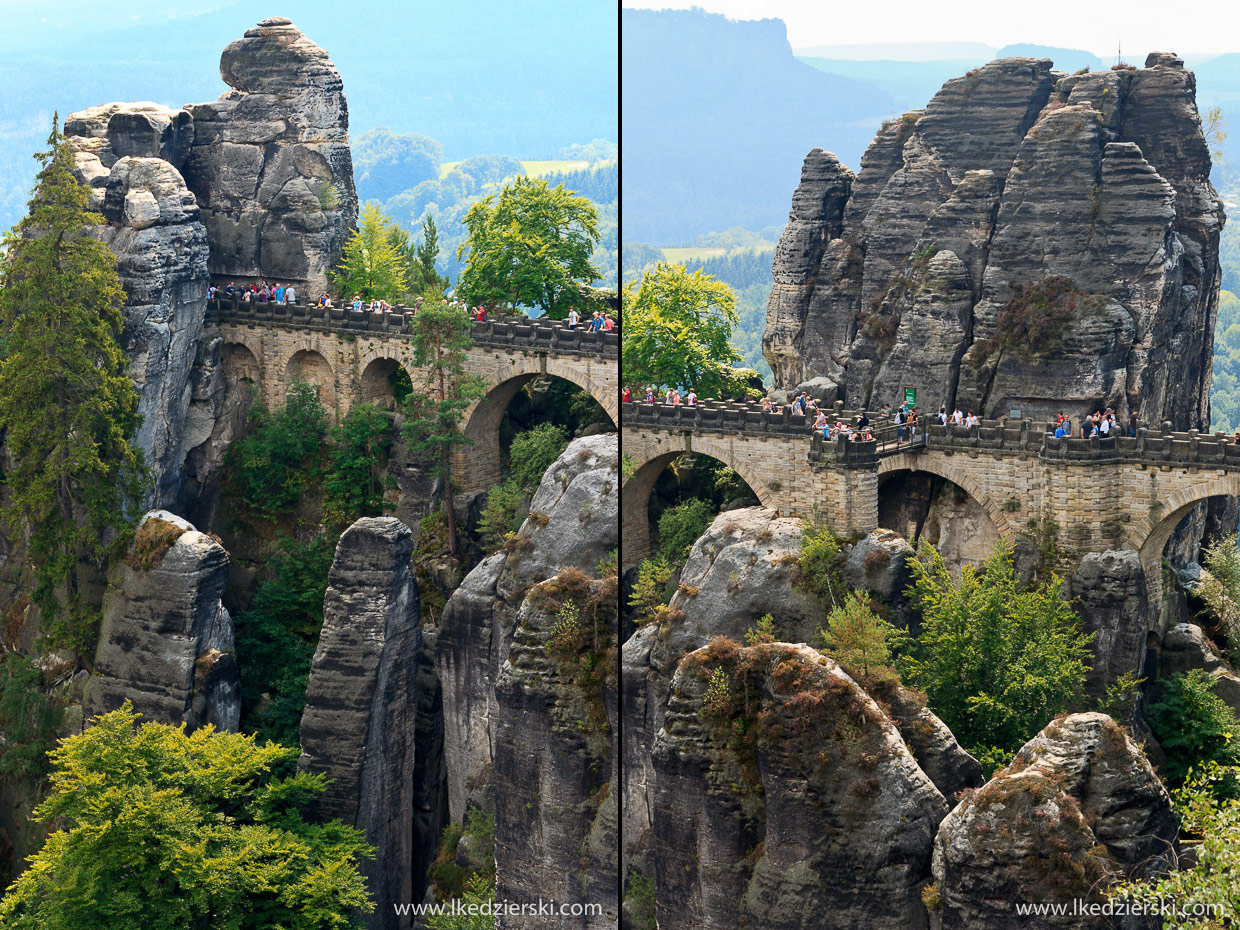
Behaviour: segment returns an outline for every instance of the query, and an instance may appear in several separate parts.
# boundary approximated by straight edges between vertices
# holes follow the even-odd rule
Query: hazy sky
[[[655,9],[698,7],[737,19],[781,18],[786,23],[793,48],[829,45],[899,42],[970,41],[998,47],[1020,42],[1088,50],[1103,58],[1115,57],[1117,42],[1122,41],[1125,58],[1133,60],[1154,49],[1186,54],[1240,51],[1240,6],[1233,0],[1189,0],[1173,4],[1162,0],[1043,0],[1035,4],[996,0],[954,0],[948,4],[909,0],[852,0],[848,2],[817,0],[621,0],[624,7]]]

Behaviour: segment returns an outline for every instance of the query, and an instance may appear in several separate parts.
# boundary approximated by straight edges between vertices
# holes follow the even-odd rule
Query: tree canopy
[[[914,579],[910,592],[923,614],[923,624],[910,653],[899,663],[905,681],[926,692],[930,708],[945,722],[964,746],[990,768],[1008,760],[1018,748],[1082,696],[1092,635],[1084,633],[1069,603],[1063,597],[1059,578],[1027,589],[1016,578],[1010,546],[1002,541],[979,570],[967,564],[954,576],[941,555],[923,541],[910,563]]]
[[[129,374],[129,361],[120,346],[123,293],[113,252],[90,233],[104,218],[88,210],[89,192],[72,174],[73,159],[54,120],[47,151],[36,156],[43,166],[26,216],[5,239],[7,259],[0,268],[0,330],[5,354],[0,363],[0,417],[12,466],[7,475],[8,502],[2,515],[9,526],[26,529],[27,559],[33,569],[32,601],[39,609],[49,640],[85,653],[93,649],[96,619],[82,592],[82,560],[100,565],[124,543],[142,494],[146,474],[141,452],[131,441],[139,425],[138,395]]]
[[[571,307],[582,305],[581,288],[601,275],[590,259],[600,237],[597,208],[589,200],[560,186],[552,187],[544,180],[520,175],[497,195],[490,195],[472,206],[464,219],[469,238],[458,248],[458,259],[466,262],[458,283],[458,292],[473,304],[507,303],[540,310],[552,319],[565,319]]]
[[[324,777],[293,772],[298,750],[207,727],[187,735],[182,727],[140,722],[129,704],[100,718],[82,734],[65,739],[52,753],[51,792],[35,811],[36,819],[61,824],[0,903],[0,924],[15,930],[80,930],[86,926],[132,930],[180,930],[196,926],[253,930],[283,927],[301,930],[342,930],[359,925],[351,913],[372,907],[357,863],[373,854],[358,831],[337,821],[308,824],[302,810],[324,787]]]
[[[372,203],[364,206],[359,217],[359,225],[345,245],[339,265],[330,277],[345,301],[357,296],[365,300],[376,298],[395,302],[404,295],[406,288],[406,275],[405,260],[391,234],[396,227],[392,220],[381,212],[378,206]]]
[[[704,397],[722,396],[731,386],[730,366],[741,359],[731,342],[732,329],[736,323],[735,298],[729,286],[700,271],[689,272],[681,265],[661,262],[643,275],[639,283],[626,286],[623,292],[623,368],[626,380],[634,384],[692,389]]]

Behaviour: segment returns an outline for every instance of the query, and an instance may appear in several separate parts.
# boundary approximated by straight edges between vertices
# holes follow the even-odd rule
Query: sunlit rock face
[[[348,135],[348,111],[341,78],[324,49],[308,39],[286,17],[265,19],[223,50],[220,69],[222,79],[233,88],[215,101],[187,106],[194,123],[193,141],[183,171],[202,208],[210,244],[210,269],[213,275],[297,283],[308,296],[326,289],[328,269],[334,264],[358,213]]]
[[[860,407],[897,401],[906,385],[916,387],[923,407],[956,406],[994,417],[1019,409],[1024,417],[1110,405],[1122,417],[1135,408],[1146,425],[1170,419],[1181,429],[1207,427],[1211,348],[1219,282],[1218,241],[1224,219],[1221,200],[1209,182],[1210,158],[1195,100],[1195,78],[1173,54],[1151,53],[1144,68],[1071,75],[1053,71],[1050,59],[1002,58],[947,82],[926,107],[884,125],[854,174],[820,149],[809,153],[776,257],[764,348],[780,390],[813,382],[814,395]],[[1067,290],[1059,318],[1036,339],[1012,339],[1022,316],[1037,327],[1044,310],[1028,290],[1058,279]]]

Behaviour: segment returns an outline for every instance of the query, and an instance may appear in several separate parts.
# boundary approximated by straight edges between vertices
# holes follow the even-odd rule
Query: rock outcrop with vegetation
[[[1101,904],[1107,886],[1116,881],[1154,877],[1176,867],[1178,825],[1165,788],[1130,735],[1103,713],[1078,713],[1054,721],[1020,750],[1012,764],[955,807],[939,827],[934,849],[934,882],[926,892],[933,928],[968,930],[1044,927],[1102,928],[1112,926],[1109,917],[1090,918],[1070,912],[1073,898]],[[1018,915],[1018,904],[1069,902],[1066,915]]]
[[[984,416],[1049,414],[1059,409],[1113,406],[1122,417],[1133,408],[1149,426],[1170,418],[1179,429],[1206,428],[1212,332],[1219,282],[1218,246],[1223,204],[1209,181],[1210,157],[1195,99],[1195,78],[1174,55],[1151,53],[1144,66],[1068,76],[1052,70],[1050,59],[998,59],[946,83],[925,108],[891,121],[880,130],[855,175],[822,150],[810,152],[776,258],[764,347],[779,389],[800,390],[858,407],[896,401],[906,384],[916,387],[922,408],[958,405]]]
[[[240,695],[232,619],[220,600],[228,580],[229,555],[217,540],[197,531],[192,525],[167,511],[153,511],[145,515],[125,558],[115,566],[103,604],[102,619],[93,675],[88,685],[84,708],[87,718],[119,708],[127,700],[147,719],[170,724],[185,723],[190,730],[210,723],[223,730],[237,731],[240,718]]]

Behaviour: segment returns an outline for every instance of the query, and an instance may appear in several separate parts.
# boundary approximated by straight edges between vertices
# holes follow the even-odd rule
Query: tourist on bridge
[[[568,315],[569,330],[575,330],[578,324],[579,318],[577,312],[574,308],[570,308]]]
[[[906,426],[907,418],[907,413],[903,404],[896,412],[894,420],[897,430],[897,443],[905,441],[907,437],[907,430]]]
[[[485,322],[486,318],[486,311],[484,306],[480,305],[476,308],[475,315],[475,322]]]
[[[215,285],[210,285],[208,293],[208,297],[209,301],[215,301],[217,294],[217,289]]]
[[[330,297],[327,292],[323,292],[319,300],[319,306],[326,308],[332,308],[332,303]]]
[[[963,414],[959,408],[955,408],[951,418],[952,425],[959,426],[963,425]]]
[[[864,430],[869,426],[871,422],[866,413],[863,409],[857,421],[857,427],[862,430]]]
[[[290,283],[285,292],[285,299],[288,304],[296,304],[296,290],[294,285]]]
[[[227,285],[225,289],[225,293],[227,297],[232,298],[235,292],[234,282],[230,281]]]
[[[820,430],[827,426],[827,418],[825,412],[821,410],[818,410],[816,418],[811,429]]]
[[[1128,427],[1128,433],[1129,437],[1135,437],[1138,424],[1138,414],[1135,408],[1130,411]]]
[[[652,388],[648,387],[645,394],[644,402],[651,405],[655,404],[655,395]]]
[[[603,331],[609,333],[615,331],[615,322],[609,314],[604,315]]]
[[[980,423],[979,418],[970,410],[964,422],[965,428],[970,429]]]
[[[668,391],[666,398],[666,403],[671,406],[679,406],[681,403],[681,398],[678,392],[674,387]]]
[[[355,297],[353,298],[351,306],[354,311],[361,311],[363,308],[362,302],[359,295],[355,295]]]
[[[945,427],[948,421],[948,417],[945,406],[941,406],[937,415],[938,423]]]
[[[278,304],[283,305],[286,303],[286,293],[284,288],[277,282],[274,287],[274,296],[275,300]]]
[[[1055,438],[1060,439],[1064,438],[1066,434],[1064,428],[1062,418],[1057,424],[1054,433]]]
[[[762,408],[763,412],[771,412],[773,406],[770,396],[763,397]]]
[[[629,386],[626,385],[623,389],[622,394],[622,403],[631,403],[632,399],[632,392]]]
[[[693,389],[690,387],[686,400],[686,404],[689,406],[696,406],[697,402],[697,396]]]

